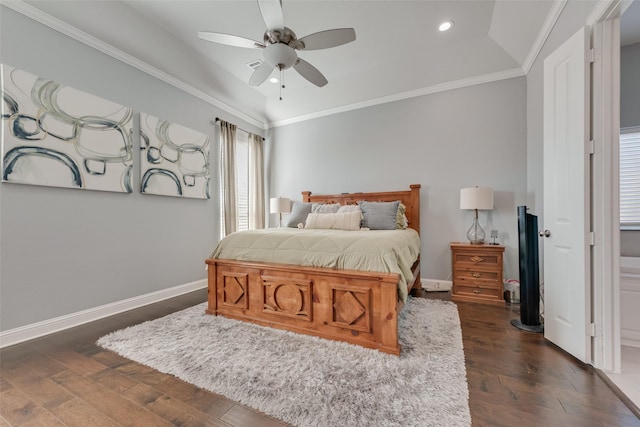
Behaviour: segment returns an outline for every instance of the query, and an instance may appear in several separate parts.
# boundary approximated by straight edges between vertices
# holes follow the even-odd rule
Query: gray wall
[[[317,194],[408,189],[409,184],[422,184],[421,204],[422,276],[442,280],[450,278],[451,266],[449,243],[453,241],[466,241],[466,231],[471,223],[472,213],[458,209],[460,188],[479,185],[492,187],[495,192],[495,210],[479,214],[488,236],[491,229],[500,230],[500,242],[506,245],[506,278],[518,278],[516,205],[524,204],[526,197],[526,145],[525,78],[521,77],[403,100],[284,126],[273,129],[269,153],[270,193],[300,200],[302,191],[309,190]]]
[[[585,25],[588,16],[598,1],[576,0],[570,0],[565,7],[548,38],[529,71],[527,75],[527,175],[527,203],[532,213],[539,216],[538,222],[540,227],[544,225],[543,210],[543,63],[545,58],[572,35]]]
[[[637,43],[621,47],[621,65],[620,69],[621,99],[620,124],[621,128],[640,126],[640,43]]]
[[[196,281],[205,278],[204,260],[218,240],[218,220],[217,185],[212,182],[212,200],[183,199],[139,194],[139,151],[134,149],[134,193],[130,194],[56,188],[4,183],[0,184],[0,326],[3,331],[59,316]],[[217,145],[210,120],[217,115],[230,116],[210,105],[121,62],[0,5],[0,62],[7,64],[92,94],[209,134],[212,138],[212,164],[216,165]],[[236,121],[242,128],[251,129],[246,123]]]
[[[543,63],[545,58],[586,23],[587,18],[595,5],[596,1],[577,1],[571,0],[567,4],[559,19],[545,44],[527,75],[527,201],[533,212],[540,216],[539,223],[541,227],[544,223],[543,211]],[[639,49],[639,43],[623,49],[621,61],[621,127],[638,125],[640,117],[637,77],[640,72],[640,61],[635,57],[631,59],[629,54],[632,50],[635,56]],[[640,232],[630,231],[621,232],[621,256],[640,256]],[[634,76],[635,83],[630,82],[629,76]]]
[[[621,110],[620,112],[621,128],[630,127],[640,127],[640,43],[636,43],[621,47]],[[633,230],[623,230],[621,233],[621,256],[633,256],[640,257],[640,231]]]

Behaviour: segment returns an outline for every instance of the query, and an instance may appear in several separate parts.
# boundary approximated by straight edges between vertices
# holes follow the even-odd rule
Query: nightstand
[[[452,301],[458,301],[477,302],[493,304],[504,304],[503,293],[503,255],[505,247],[501,245],[490,245],[486,244],[478,245],[466,243],[454,243],[450,244],[452,256],[452,279],[453,283],[452,294]]]

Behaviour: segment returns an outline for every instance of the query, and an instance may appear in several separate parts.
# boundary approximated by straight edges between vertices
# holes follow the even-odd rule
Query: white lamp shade
[[[270,213],[289,213],[291,209],[290,199],[282,197],[270,198]]]
[[[460,190],[460,209],[475,210],[473,209],[484,210],[491,210],[494,208],[493,201],[493,192],[492,188],[482,187],[473,187],[471,188],[464,188]]]

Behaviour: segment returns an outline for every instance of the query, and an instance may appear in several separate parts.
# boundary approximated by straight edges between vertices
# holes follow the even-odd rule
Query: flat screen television
[[[540,321],[540,293],[539,270],[538,231],[537,216],[527,212],[527,206],[517,206],[518,222],[519,262],[520,300],[521,305],[520,310],[520,319],[512,319],[511,324],[521,329],[533,332],[543,332],[543,326]]]

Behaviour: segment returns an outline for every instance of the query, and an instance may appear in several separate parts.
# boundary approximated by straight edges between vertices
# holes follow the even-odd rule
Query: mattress
[[[413,277],[411,268],[420,255],[420,235],[413,229],[395,230],[367,230],[351,231],[316,229],[278,228],[243,231],[232,233],[221,240],[210,256],[212,258],[265,262],[317,267],[391,273],[399,273],[398,294],[400,301],[406,302],[407,294],[407,284]]]

